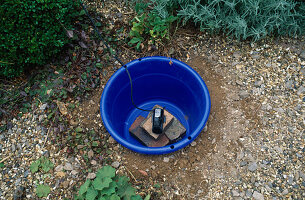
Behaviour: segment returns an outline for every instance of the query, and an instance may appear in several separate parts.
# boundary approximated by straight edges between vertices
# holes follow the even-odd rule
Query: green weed
[[[120,176],[115,174],[115,169],[110,166],[105,166],[97,171],[96,177],[93,181],[87,180],[80,188],[78,194],[74,199],[81,200],[87,199],[85,200],[103,199],[118,200],[122,199],[137,200],[142,200],[141,196],[135,194],[135,189],[129,183],[128,177],[124,176]],[[149,200],[150,196],[151,195],[147,195],[146,200]]]

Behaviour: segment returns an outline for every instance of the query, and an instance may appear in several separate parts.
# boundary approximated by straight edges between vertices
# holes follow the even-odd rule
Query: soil
[[[238,176],[238,169],[236,162],[236,158],[240,149],[243,147],[242,139],[244,134],[251,134],[251,128],[257,126],[256,104],[250,99],[239,100],[238,90],[229,84],[225,76],[226,72],[220,70],[211,63],[206,57],[193,55],[186,63],[192,67],[199,73],[207,85],[210,93],[212,103],[210,116],[207,125],[207,131],[202,131],[192,144],[176,152],[165,155],[144,155],[136,153],[117,144],[115,142],[109,143],[110,149],[119,150],[113,152],[112,158],[121,160],[120,172],[129,175],[134,184],[140,187],[146,186],[152,186],[157,183],[161,185],[162,197],[166,199],[205,198],[208,194],[209,189],[213,184],[215,179],[219,178],[224,179],[233,176]],[[103,127],[99,113],[99,102],[102,92],[102,87],[95,92],[91,99],[86,100],[81,104],[77,113],[81,112],[83,114],[79,117],[82,127],[95,128],[102,127],[103,132],[100,136],[104,139],[109,137],[109,133],[107,133]],[[112,71],[104,81],[105,83],[113,72]],[[151,199],[159,199],[157,194]],[[169,162],[166,162],[168,157]]]

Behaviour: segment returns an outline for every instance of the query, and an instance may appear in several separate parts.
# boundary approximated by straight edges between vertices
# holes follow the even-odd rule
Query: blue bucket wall
[[[132,78],[133,84],[133,97],[136,105],[141,108],[150,109],[157,104],[163,106],[176,117],[177,117],[187,130],[186,136],[176,143],[163,147],[147,147],[142,144],[136,139],[130,135],[128,129],[135,119],[140,115],[146,117],[149,113],[134,108],[131,102],[130,95],[130,84],[128,76],[124,68],[120,68],[117,72],[115,72],[106,85],[101,98],[100,107],[102,119],[106,128],[113,138],[126,147],[137,152],[147,154],[161,154],[173,152],[186,146],[197,137],[206,124],[209,115],[211,103],[208,90],[204,82],[198,74],[190,67],[183,62],[165,57],[145,57],[131,62],[126,65]]]

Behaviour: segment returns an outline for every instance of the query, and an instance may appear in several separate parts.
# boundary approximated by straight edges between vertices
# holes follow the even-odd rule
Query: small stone
[[[29,170],[26,170],[24,173],[24,178],[27,178],[29,174]]]
[[[294,177],[292,175],[288,177],[288,184],[292,185],[293,183],[293,181]]]
[[[39,118],[39,122],[40,122],[44,119],[44,115],[40,115]]]
[[[93,165],[97,165],[97,162],[95,160],[91,160],[91,164]]]
[[[301,86],[301,88],[300,86],[297,92],[297,95],[301,95],[301,94],[305,93],[305,87]]]
[[[163,161],[165,162],[169,162],[169,158],[168,157],[164,157]]]
[[[261,80],[257,80],[259,81],[255,81],[254,85],[257,87],[261,86],[262,82]]]
[[[68,171],[72,171],[73,169],[73,168],[72,164],[67,162],[64,167],[64,169]]]
[[[114,161],[111,165],[112,167],[117,168],[121,165],[120,164],[118,161]]]
[[[255,162],[253,162],[248,165],[248,170],[251,170],[249,171],[254,172],[258,167],[257,163]]]
[[[196,146],[196,144],[197,144],[194,140],[191,144],[192,147]]]
[[[175,49],[174,48],[170,48],[169,53],[169,55],[171,55],[175,53]]]
[[[63,170],[63,166],[62,165],[58,165],[55,169],[56,172],[58,172]]]
[[[252,58],[255,59],[259,59],[260,57],[259,52],[253,52],[251,55]]]
[[[233,53],[233,57],[238,59],[239,58],[241,57],[241,52],[240,51],[236,51]]]
[[[14,145],[13,143],[11,149],[13,153],[14,151],[15,153],[16,149],[15,143]]]
[[[240,196],[239,192],[235,191],[237,190],[232,190],[232,193],[233,197],[236,197]]]
[[[304,182],[305,180],[305,174],[301,171],[299,171],[299,178],[300,176],[303,180]]]
[[[44,111],[46,108],[48,104],[46,103],[40,106],[40,110]]]
[[[203,131],[205,134],[208,130],[208,128],[206,124],[203,130]]]
[[[247,98],[248,96],[249,98],[249,93],[248,92],[244,90],[245,91],[240,91],[239,96],[243,99]]]
[[[250,198],[250,196],[251,198],[253,193],[252,190],[249,189],[247,190],[246,191],[246,196]]]
[[[283,151],[279,146],[275,146],[274,149],[279,153],[283,153]]]
[[[263,194],[260,193],[256,191],[254,191],[253,196],[254,199],[257,200],[264,200],[264,198]]]
[[[68,188],[69,184],[69,181],[64,181],[62,184],[63,188],[66,188],[64,189]]]
[[[241,163],[240,161],[240,166],[242,167],[247,165],[247,162],[246,161],[242,161]]]
[[[88,158],[91,159],[92,158],[94,154],[93,150],[90,150],[88,153]]]
[[[244,152],[241,152],[237,154],[237,159],[239,160],[243,158],[244,156]]]
[[[304,60],[305,60],[305,50],[304,50],[300,53],[299,57]]]
[[[232,100],[237,101],[241,100],[240,99],[239,95],[235,93],[234,92],[231,96]]]
[[[288,80],[285,84],[286,88],[288,89],[292,89],[293,81],[292,80]]]
[[[285,189],[282,193],[282,195],[284,195],[288,194],[288,189]]]
[[[25,195],[25,188],[22,186],[18,186],[14,192],[13,197],[14,200],[20,200],[24,199]]]
[[[94,179],[96,176],[96,174],[94,173],[89,173],[87,177],[87,179]]]
[[[78,172],[76,170],[72,170],[71,173],[72,175],[76,175]]]
[[[113,144],[117,143],[116,142],[113,137],[110,136],[108,140],[108,143]]]

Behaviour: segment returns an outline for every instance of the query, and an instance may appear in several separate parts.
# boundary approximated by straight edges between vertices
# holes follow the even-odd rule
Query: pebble
[[[43,104],[40,106],[40,110],[44,111],[46,108],[48,104],[46,102],[45,104]]]
[[[163,160],[163,162],[167,162],[165,163],[169,162],[169,158],[168,157],[164,157]]]
[[[299,57],[304,60],[305,60],[305,50],[304,50],[300,53]]]
[[[71,173],[73,175],[75,175],[79,173],[75,170],[72,170]]]
[[[97,162],[95,160],[91,160],[91,164],[93,165],[97,165]]]
[[[300,86],[297,92],[297,95],[300,95],[305,93],[305,87],[301,86],[301,88]]]
[[[244,91],[240,91],[239,96],[243,99],[247,98],[248,96],[249,98],[249,94],[248,91],[242,90]]]
[[[206,124],[203,130],[203,131],[205,134],[208,130],[208,128]]]
[[[87,175],[87,179],[94,179],[96,176],[96,174],[94,173],[90,173]]]
[[[64,167],[64,169],[68,171],[72,171],[73,169],[73,168],[72,164],[67,162]]]
[[[247,165],[247,161],[241,161],[240,164],[241,168],[242,167]]]
[[[57,172],[62,171],[64,167],[61,165],[57,165],[59,166],[56,166],[54,170]]]
[[[115,168],[119,168],[120,164],[120,162],[116,161],[115,161],[110,165]]]
[[[113,144],[117,143],[114,139],[114,138],[110,136],[108,140],[108,143]]]
[[[235,190],[232,190],[232,193],[233,197],[236,197],[240,196],[239,192]]]
[[[284,189],[286,190],[283,190],[282,195],[284,195],[288,194],[288,189]]]
[[[253,162],[248,165],[248,170],[251,170],[249,171],[254,172],[258,167],[257,163],[255,162]]]
[[[13,197],[14,200],[19,200],[24,199],[25,195],[25,188],[22,186],[18,186],[14,192]],[[1,198],[1,194],[0,196]]]
[[[246,195],[248,198],[252,197],[253,191],[252,191],[249,189],[246,190]]]
[[[194,140],[191,144],[192,147],[196,146],[196,144],[197,144]]]
[[[254,199],[257,200],[264,200],[264,195],[256,191],[254,191],[253,196]]]

